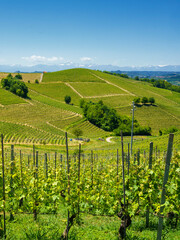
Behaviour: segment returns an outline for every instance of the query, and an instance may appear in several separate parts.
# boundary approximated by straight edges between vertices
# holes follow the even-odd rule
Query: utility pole
[[[134,100],[132,103],[133,108],[131,109],[132,113],[132,121],[131,134],[131,155],[132,157],[132,153],[133,141],[133,131],[134,117],[134,113],[135,109]]]

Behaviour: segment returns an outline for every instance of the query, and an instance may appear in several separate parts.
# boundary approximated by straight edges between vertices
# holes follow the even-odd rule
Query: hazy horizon
[[[154,1],[156,0],[146,1],[142,0],[136,1],[132,0],[122,1],[124,0],[87,1],[77,0],[59,1],[55,0],[49,1],[38,1],[32,0],[29,2],[21,0],[14,1],[10,0],[1,2],[2,11],[0,17],[0,25],[2,34],[0,40],[0,65],[12,65],[17,64],[25,66],[31,66],[39,64],[53,65],[62,64],[75,64],[84,65],[89,64],[106,65],[110,65],[122,67],[129,66],[151,66],[180,65],[180,47],[179,43],[180,31],[179,27],[180,23],[179,8],[180,10],[180,0]]]

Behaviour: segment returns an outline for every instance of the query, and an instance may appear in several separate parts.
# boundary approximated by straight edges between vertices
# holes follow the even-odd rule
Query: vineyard
[[[121,137],[120,148],[108,150],[86,150],[79,144],[79,148],[73,149],[69,148],[67,134],[65,139],[66,147],[66,152],[42,153],[34,145],[32,151],[23,153],[23,150],[16,150],[16,146],[12,145],[9,147],[3,145],[3,136],[1,136],[1,152],[2,160],[0,168],[0,179],[2,188],[0,192],[1,202],[1,211],[4,218],[1,216],[1,234],[6,235],[6,239],[83,239],[103,239],[145,239],[178,239],[180,232],[179,217],[180,213],[179,209],[180,203],[180,156],[178,152],[173,150],[173,142],[177,142],[176,135],[170,134],[168,143],[167,135],[165,140],[168,144],[167,151],[163,151],[159,149],[151,142],[147,151],[142,148],[135,150],[134,154],[130,156],[130,151],[129,144],[125,144],[122,135]],[[21,223],[28,224],[29,227],[25,228]],[[93,224],[96,218],[96,223]]]
[[[22,77],[29,89],[28,98],[24,99],[19,97],[4,89],[0,88],[0,97],[1,133],[5,134],[5,143],[9,143],[30,144],[36,143],[41,144],[45,143],[47,144],[64,145],[63,141],[58,139],[62,139],[66,130],[71,138],[75,137],[72,132],[77,128],[81,128],[83,138],[90,138],[94,145],[100,145],[97,139],[102,138],[110,135],[110,132],[106,132],[94,126],[83,119],[83,112],[79,105],[81,98],[87,101],[98,102],[102,100],[104,104],[116,110],[118,114],[132,117],[132,102],[135,97],[154,97],[156,101],[154,105],[147,104],[137,106],[135,112],[135,119],[143,126],[147,126],[151,127],[153,136],[157,136],[161,128],[168,128],[173,125],[179,129],[180,123],[180,94],[163,89],[158,89],[145,82],[136,81],[132,79],[127,79],[111,75],[98,71],[83,69],[71,69],[62,71],[50,73],[44,73],[41,82],[40,79],[42,75],[39,73],[23,73]],[[21,136],[21,130],[16,137],[16,124],[14,129],[8,126],[15,123],[19,126],[23,126],[24,136]],[[66,95],[71,96],[71,104],[66,104],[64,100]],[[7,76],[7,73],[0,73],[0,78]],[[39,84],[35,83],[35,79],[39,80]],[[44,136],[46,140],[43,142]],[[100,144],[103,148],[103,143]],[[50,139],[57,139],[54,141]]]

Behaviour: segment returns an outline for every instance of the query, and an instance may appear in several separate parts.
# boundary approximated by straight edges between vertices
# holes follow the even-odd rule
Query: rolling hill
[[[87,121],[82,116],[82,110],[79,106],[80,99],[84,99],[87,101],[97,102],[101,100],[110,107],[115,108],[119,114],[131,116],[131,106],[132,102],[135,97],[155,97],[156,105],[145,105],[136,107],[135,118],[143,125],[152,127],[152,135],[158,135],[159,128],[167,128],[172,125],[180,128],[180,94],[166,90],[153,87],[149,83],[141,82],[130,79],[114,76],[98,71],[86,69],[71,69],[57,72],[48,73],[44,73],[42,81],[38,84],[34,83],[36,79],[40,80],[41,74],[23,74],[23,81],[27,82],[29,78],[30,83],[26,83],[29,89],[29,99],[23,99],[1,88],[0,89],[0,132],[5,134],[5,140],[8,144],[13,142],[30,144],[34,143],[59,144],[64,144],[64,132],[68,131],[70,137],[74,137],[73,132],[74,128],[79,128],[83,130],[83,137],[87,137],[96,139],[100,137],[109,136],[110,133],[104,131],[96,127]],[[70,95],[72,100],[72,105],[65,104],[64,99],[65,95]],[[0,78],[7,75],[4,73],[0,73]]]

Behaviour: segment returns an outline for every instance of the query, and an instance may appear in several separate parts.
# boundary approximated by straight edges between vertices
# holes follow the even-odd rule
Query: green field
[[[101,130],[84,120],[79,122],[82,118],[82,110],[79,106],[80,99],[84,98],[87,101],[97,102],[102,99],[104,104],[116,109],[119,114],[131,116],[132,100],[136,97],[154,97],[156,102],[153,106],[147,105],[136,107],[135,118],[144,126],[151,126],[153,135],[158,135],[159,129],[166,128],[173,126],[180,128],[180,94],[163,89],[156,88],[147,83],[110,75],[97,71],[85,69],[72,69],[51,73],[45,73],[42,82],[38,84],[34,83],[35,78],[40,78],[40,74],[23,74],[23,80],[32,79],[31,83],[27,83],[29,90],[29,99],[25,100],[16,96],[10,92],[0,89],[0,111],[1,121],[6,121],[15,124],[26,124],[35,128],[46,132],[49,134],[54,134],[58,136],[63,136],[66,130],[72,138],[73,129],[80,128],[83,132],[83,137],[87,137],[92,138],[94,142],[98,137],[102,137],[111,134]],[[71,104],[65,104],[64,98],[67,95],[71,96]],[[38,134],[33,133],[34,137],[38,139]],[[5,75],[1,72],[0,77]],[[3,127],[3,132],[5,127]],[[17,133],[12,133],[12,135]],[[104,143],[99,144],[103,145]]]
[[[84,69],[80,68],[82,69],[74,69],[59,71],[60,72],[45,73],[43,78],[43,82],[102,82],[104,81],[92,75],[93,71],[92,70]]]
[[[109,96],[121,94],[123,95],[123,94],[127,95],[127,93],[120,89],[112,85],[105,83],[91,83],[85,82],[87,83],[83,83],[79,82],[81,83],[70,83],[71,86],[84,97],[86,98],[90,97],[94,97],[95,98],[96,96],[101,97],[106,96],[110,95]]]
[[[0,89],[0,105],[6,105],[17,104],[26,103],[23,98],[21,98],[10,92],[1,88]]]
[[[73,104],[78,105],[79,105],[79,102],[80,98],[70,87],[63,83],[51,83],[45,84],[41,83],[43,84],[27,84],[28,87],[33,90],[39,93],[57,100],[63,102],[64,102],[64,98],[66,95],[70,95],[72,100],[71,100]]]

